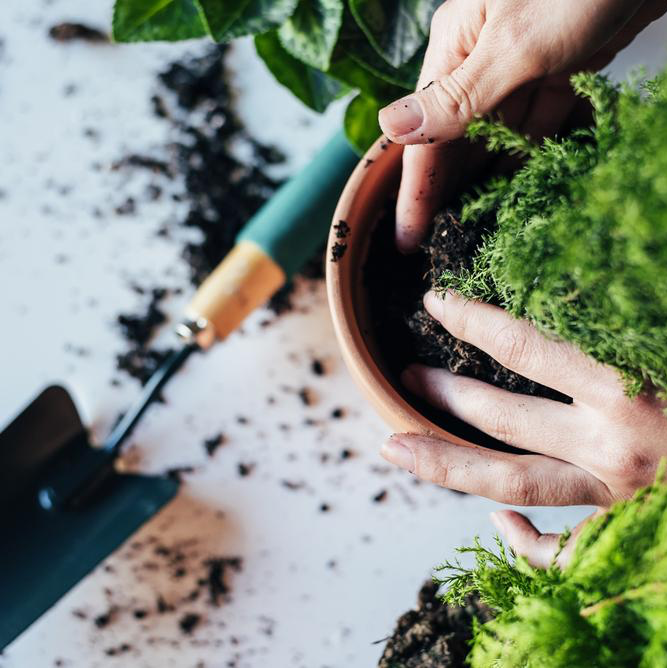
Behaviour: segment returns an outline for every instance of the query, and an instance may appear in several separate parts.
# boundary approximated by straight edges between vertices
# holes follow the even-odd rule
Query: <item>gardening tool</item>
[[[135,404],[125,414],[100,447],[92,446],[68,391],[57,385],[48,387],[0,433],[0,533],[4,547],[0,552],[0,649],[7,645],[175,495],[179,484],[174,478],[120,473],[116,465],[124,442],[150,404],[158,397],[162,388],[193,352],[204,350],[233,331],[252,310],[266,302],[324,242],[340,191],[358,159],[341,134],[336,135],[301,173],[286,183],[247,224],[238,237],[234,248],[198,289],[176,331],[182,343],[150,378]]]

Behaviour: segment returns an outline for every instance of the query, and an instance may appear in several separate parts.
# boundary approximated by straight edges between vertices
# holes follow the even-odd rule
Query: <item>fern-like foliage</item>
[[[497,553],[486,549],[476,540],[474,546],[460,550],[475,554],[475,566],[471,569],[448,563],[436,569],[435,580],[447,587],[444,602],[460,603],[467,594],[476,593],[497,612],[493,621],[477,625],[469,660],[473,668],[642,668],[667,667],[667,487],[664,483],[664,461],[654,484],[641,490],[630,500],[618,503],[605,514],[591,521],[580,534],[570,564],[562,571],[555,565],[546,570],[532,568],[525,560],[507,555],[499,541]]]
[[[617,367],[626,380],[628,393],[634,396],[649,382],[667,395],[667,176],[667,73],[647,83],[616,86],[600,75],[578,74],[571,79],[576,91],[590,100],[594,110],[594,126],[561,138],[547,139],[539,147],[497,123],[477,120],[469,130],[470,137],[485,137],[489,148],[528,156],[522,168],[510,179],[495,179],[479,195],[464,202],[463,220],[473,222],[492,213],[496,217],[497,229],[482,245],[470,271],[442,276],[440,288],[453,288],[469,298],[500,302],[515,316],[531,319],[542,331],[571,342],[601,362]]]

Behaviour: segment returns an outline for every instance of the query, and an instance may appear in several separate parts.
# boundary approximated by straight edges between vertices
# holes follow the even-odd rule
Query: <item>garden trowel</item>
[[[0,614],[0,649],[7,645],[175,495],[179,484],[174,478],[120,473],[117,465],[123,444],[148,406],[158,397],[162,388],[193,352],[204,350],[233,331],[249,313],[267,301],[324,243],[338,196],[358,159],[341,134],[335,136],[303,171],[285,184],[244,227],[233,249],[198,289],[176,331],[182,343],[147,382],[137,402],[127,411],[101,446],[92,446],[71,397],[63,387],[55,385],[48,387],[0,433],[0,587],[2,607]]]

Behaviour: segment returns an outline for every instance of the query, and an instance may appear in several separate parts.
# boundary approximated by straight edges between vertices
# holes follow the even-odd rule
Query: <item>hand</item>
[[[518,320],[496,306],[466,300],[450,292],[442,298],[431,291],[424,298],[425,307],[451,334],[482,349],[507,368],[574,398],[571,404],[517,394],[443,370],[414,365],[405,370],[402,380],[408,388],[436,407],[458,417],[501,441],[531,452],[524,455],[458,445],[421,435],[394,434],[380,451],[387,460],[421,478],[455,490],[481,495],[500,502],[515,505],[594,505],[604,509],[617,500],[629,498],[637,488],[653,482],[659,460],[667,454],[667,405],[650,392],[630,400],[616,371],[593,360],[568,343],[547,339],[526,321]],[[542,536],[525,517],[513,511],[500,511],[493,519],[516,551],[538,566],[548,566],[558,546],[558,535]]]
[[[487,163],[488,157],[483,150],[459,139],[474,116],[497,110],[506,124],[536,139],[556,133],[563,125],[578,125],[589,116],[587,104],[575,97],[569,84],[569,75],[576,70],[600,70],[647,25],[667,11],[667,4],[661,0],[448,0],[436,12],[432,20],[430,38],[418,84],[418,92],[401,99],[381,110],[379,120],[383,131],[392,141],[407,145],[403,159],[403,173],[396,210],[398,248],[404,252],[414,251],[424,235],[433,216],[449,196],[457,192],[460,182],[468,183]]]

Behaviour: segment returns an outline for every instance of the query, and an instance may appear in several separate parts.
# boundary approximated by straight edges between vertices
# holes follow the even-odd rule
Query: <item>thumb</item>
[[[423,88],[390,104],[379,112],[379,123],[385,135],[394,142],[402,144],[429,144],[446,142],[461,137],[470,121],[477,115],[488,113],[498,106],[507,95],[524,83],[539,76],[538,63],[531,64],[530,59],[518,57],[519,49],[499,48],[498,40],[489,33],[484,35],[485,26],[478,42],[468,57],[450,73],[431,82]]]
[[[532,566],[545,569],[551,565],[558,551],[560,542],[560,534],[542,534],[527,517],[515,511],[509,510],[503,510],[491,513],[491,519],[495,526],[503,535],[516,554],[525,557]],[[559,558],[559,564],[565,555],[564,549]]]

